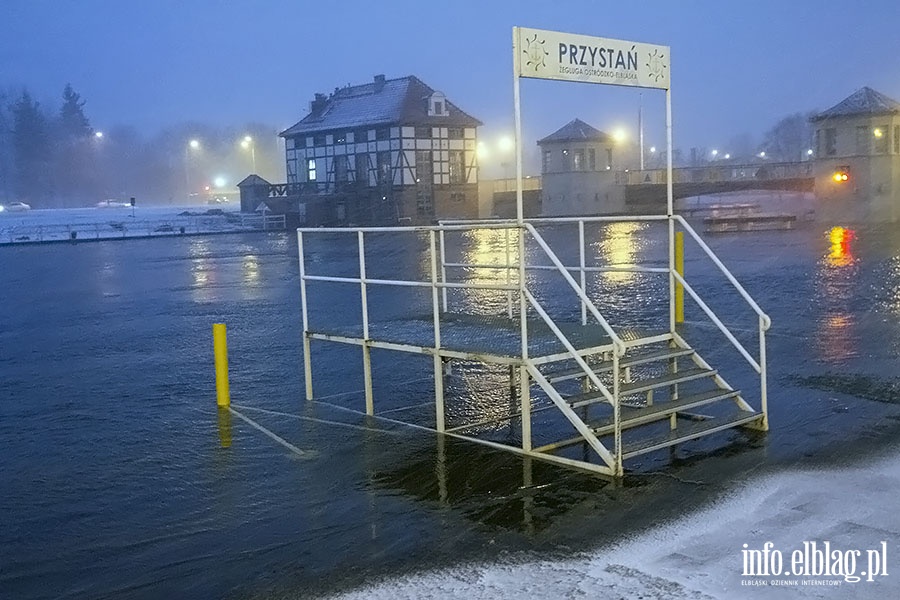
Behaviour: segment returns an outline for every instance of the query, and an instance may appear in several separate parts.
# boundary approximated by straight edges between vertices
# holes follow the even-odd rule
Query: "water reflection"
[[[838,267],[844,267],[852,264],[854,259],[851,243],[855,236],[855,231],[842,227],[838,226],[831,229],[828,234],[831,245],[827,260],[831,266]]]
[[[857,356],[859,352],[859,339],[857,315],[859,286],[859,265],[854,253],[854,244],[857,236],[854,230],[838,226],[826,232],[829,245],[828,252],[820,262],[819,270],[820,298],[818,304],[823,308],[817,319],[817,344],[821,359],[830,363],[836,363]]]
[[[242,281],[245,286],[254,287],[258,285],[260,276],[259,269],[259,261],[257,255],[250,254],[243,257],[242,262]]]
[[[468,283],[505,285],[517,281],[517,271],[499,267],[514,266],[518,264],[518,229],[475,229],[464,232],[462,236],[464,248],[461,262],[480,266],[465,269],[460,280]],[[508,297],[514,302],[514,297],[510,293],[496,290],[464,289],[462,295],[465,311],[480,314],[499,314],[508,310]],[[451,282],[455,279],[451,276],[447,276]]]
[[[578,515],[590,514],[599,521],[625,504],[633,506],[644,485],[636,479],[629,482],[630,489],[619,488],[618,484],[607,479],[560,468],[556,465],[489,449],[482,446],[437,435],[434,445],[418,448],[415,457],[380,461],[381,467],[371,478],[376,486],[400,492],[418,500],[452,509],[471,521],[487,528],[518,532],[530,538],[555,529],[557,534],[579,519]]]
[[[637,234],[645,228],[646,224],[635,222],[614,222],[609,224],[600,231],[602,238],[592,244],[596,257],[603,266],[632,267],[635,263],[635,257],[640,249],[637,240]],[[603,272],[602,276],[607,282],[620,283],[631,283],[637,275],[632,272],[615,271]]]
[[[221,448],[229,448],[232,443],[232,431],[231,412],[226,408],[219,407],[217,418],[218,432]]]
[[[215,263],[212,259],[211,250],[208,239],[202,238],[194,238],[189,247],[189,254],[191,262],[190,272],[193,279],[192,288],[194,300],[198,302],[207,302],[214,299],[210,287],[215,281]]]

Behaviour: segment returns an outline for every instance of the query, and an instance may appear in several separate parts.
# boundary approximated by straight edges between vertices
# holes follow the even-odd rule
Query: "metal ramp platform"
[[[521,223],[498,221],[459,223],[417,228],[298,229],[307,398],[314,399],[311,360],[311,342],[334,342],[362,347],[366,414],[376,415],[372,378],[371,353],[374,348],[429,356],[433,359],[434,431],[545,460],[616,477],[623,476],[625,460],[737,427],[767,430],[765,335],[770,320],[685,221],[675,216],[533,220]],[[674,267],[598,266],[586,261],[585,226],[631,220],[667,221],[671,231],[676,226],[692,237],[759,316],[759,358],[751,355]],[[668,325],[654,330],[625,326],[614,327],[605,319],[603,302],[588,297],[589,278],[614,271],[641,272],[669,278],[669,296],[659,301],[668,307]],[[445,393],[447,369],[454,361],[472,361],[508,367],[510,402],[489,419],[449,423],[446,406],[455,400]],[[676,293],[687,293],[759,376],[759,386],[751,398],[735,388],[684,339],[676,321]],[[424,246],[427,264],[420,279],[385,279],[366,276],[374,261],[366,252],[366,235],[413,236]],[[308,286],[320,281],[357,287],[361,310],[359,324],[338,326],[312,319],[308,311]],[[357,240],[359,267],[354,276],[307,273],[304,240],[322,234]],[[415,312],[393,320],[372,320],[367,294],[375,287],[414,288],[430,293],[430,313]],[[478,261],[456,262],[447,258],[446,236],[481,230],[507,240]],[[574,266],[564,264],[537,229],[542,226],[577,228],[580,262]],[[482,314],[478,305],[461,312],[447,296],[451,290],[490,292],[506,298],[506,315]],[[580,305],[580,315],[570,307],[560,315],[556,302],[536,299],[541,283],[535,273],[555,275],[554,298],[564,293]],[[503,422],[518,427],[515,440],[499,440],[484,434],[487,425]],[[473,271],[495,273],[490,277],[472,277]],[[320,255],[317,266],[329,264]],[[347,244],[337,245],[345,255]]]

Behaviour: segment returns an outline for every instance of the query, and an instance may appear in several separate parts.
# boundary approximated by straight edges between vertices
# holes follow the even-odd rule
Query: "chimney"
[[[385,74],[378,74],[380,75],[375,75],[374,80],[374,89],[376,93],[380,92],[384,88],[385,82]]]
[[[327,101],[325,94],[320,93],[316,93],[314,100],[310,102],[310,113],[316,113],[320,111],[324,108]]]

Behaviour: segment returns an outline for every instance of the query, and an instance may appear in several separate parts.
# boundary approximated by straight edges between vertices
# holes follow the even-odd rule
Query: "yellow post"
[[[232,441],[232,435],[231,412],[225,407],[219,407],[218,411],[218,430],[220,441],[221,448],[230,448]]]
[[[679,231],[675,233],[675,271],[684,278],[684,233]],[[684,323],[684,290],[683,285],[676,281],[675,286],[675,323]]]
[[[216,377],[217,403],[218,407],[228,407],[230,403],[230,396],[228,376],[228,365],[226,331],[226,324],[216,323],[213,327],[214,349]]]

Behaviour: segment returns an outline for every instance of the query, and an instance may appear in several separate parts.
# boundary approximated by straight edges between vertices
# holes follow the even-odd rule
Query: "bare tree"
[[[793,162],[803,160],[806,152],[811,147],[812,139],[812,128],[810,124],[810,118],[814,113],[803,114],[798,112],[783,118],[771,129],[765,135],[762,149],[768,157],[778,161]]]

